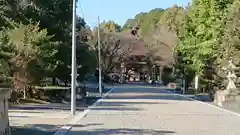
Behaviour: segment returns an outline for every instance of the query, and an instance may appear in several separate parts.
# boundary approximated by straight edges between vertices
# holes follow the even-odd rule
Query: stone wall
[[[9,90],[4,88],[0,88],[0,135],[10,135],[10,128],[9,124],[8,111],[8,102],[9,94]]]

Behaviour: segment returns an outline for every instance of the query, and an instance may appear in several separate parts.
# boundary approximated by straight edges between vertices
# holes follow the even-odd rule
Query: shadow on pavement
[[[211,102],[210,98],[208,96],[204,95],[200,95],[196,96],[192,95],[185,95],[185,97],[176,94],[180,94],[178,93],[174,93],[174,91],[172,90],[167,89],[163,87],[156,88],[154,87],[150,88],[142,87],[133,87],[129,88],[121,87],[116,89],[119,89],[115,91],[114,92],[111,97],[108,98],[111,99],[123,99],[128,100],[132,99],[151,100],[168,100],[187,101],[193,101],[193,100],[186,98],[187,97],[198,100],[205,102]]]
[[[170,135],[175,133],[177,132],[171,131],[158,130],[144,129],[139,129],[123,128],[119,128],[117,129],[96,129],[89,131],[72,131],[68,134],[66,135],[90,135],[88,134],[95,135],[124,135],[122,134],[131,135],[136,135],[134,134],[143,135]]]
[[[108,98],[111,99],[126,99],[124,100],[129,99],[129,100],[134,99],[149,100],[170,100],[185,101],[193,101],[184,97],[178,96],[180,95],[168,94],[161,95],[159,94],[152,94],[147,93],[145,94],[139,94],[123,96],[112,96]]]
[[[49,106],[45,105],[47,106],[12,106],[10,107],[10,111],[11,113],[11,109],[18,110],[30,110],[28,111],[33,110],[40,110],[38,111],[43,110],[59,110],[70,111],[70,105],[68,106]],[[76,107],[77,112],[78,111],[82,111],[88,106],[84,106],[80,107]],[[40,111],[39,113],[41,113]]]
[[[91,124],[79,125],[79,124],[70,125],[70,126],[72,126],[72,127],[90,127],[90,126],[101,126],[101,125],[104,125],[102,123],[90,123]],[[68,126],[69,126],[69,125]]]
[[[63,125],[56,125],[40,124],[36,124],[32,125],[27,125],[23,127],[17,127],[15,126],[11,127],[11,132],[12,134],[10,135],[53,135],[57,130],[57,129],[61,127]],[[81,127],[98,126],[103,124],[99,123],[90,123],[92,124],[80,125],[70,125],[68,126],[77,127]]]
[[[19,112],[19,110],[22,110],[27,113],[43,113],[41,112],[36,112],[37,110],[41,111],[48,110],[57,110],[70,111],[71,106],[70,103],[55,103],[51,104],[51,103],[49,104],[44,104],[28,105],[10,105],[9,107],[9,111],[12,112]],[[79,111],[83,111],[90,105],[91,105],[99,99],[99,97],[90,97],[88,98],[84,101],[77,101],[77,105],[76,110]],[[34,110],[36,111],[31,111]]]
[[[117,107],[112,108],[114,107],[100,107],[102,106],[98,107],[91,108],[91,110],[104,111],[104,110],[107,111],[137,111],[144,110],[140,108],[128,107],[119,107],[121,108]]]
[[[134,106],[141,104],[142,105],[159,104],[169,104],[167,103],[151,102],[135,102],[137,101],[132,102],[128,101],[124,101],[124,99],[121,103],[121,99],[119,102],[113,101],[109,101],[106,99],[107,100],[103,100],[101,103],[94,107],[90,108],[91,110],[104,111],[140,111],[144,109],[142,108],[138,108]]]
[[[32,111],[28,110],[24,111],[18,110],[9,110],[9,112],[14,113],[35,113],[38,114],[43,112],[41,112]]]
[[[167,91],[162,89],[142,88],[127,88],[127,89],[123,87],[124,88],[117,88],[117,90],[112,93],[111,96],[109,96],[98,104],[97,106],[91,108],[91,110],[102,111],[140,111],[144,109],[138,107],[136,106],[142,105],[161,104],[170,104],[168,103],[164,103],[163,99],[164,100],[168,100],[187,101],[191,101],[193,100],[174,94],[175,93],[170,93]]]
[[[107,106],[118,106],[116,107],[121,106],[135,105],[140,104],[140,105],[151,104],[168,104],[166,103],[149,102],[145,101],[147,102],[133,102],[127,101],[129,102],[124,101],[120,102],[119,100],[119,102],[113,101],[103,101],[102,104],[97,105],[100,106],[104,106],[102,107]]]
[[[28,116],[9,116],[9,118],[28,118]]]
[[[57,128],[59,128],[55,125],[40,125],[36,124],[38,125],[31,125],[23,127],[11,127],[11,135],[51,135],[55,133]]]
[[[108,100],[104,101],[104,99],[101,103],[96,106],[92,108],[91,109],[91,110],[104,111],[140,111],[144,109],[142,108],[138,108],[134,106],[141,104],[142,105],[159,104],[169,104],[167,103],[150,102],[132,102],[128,101],[130,102],[122,101],[124,102],[107,101]]]
[[[124,93],[170,93],[164,89],[166,88],[164,87],[127,87],[121,86],[123,87],[117,87],[117,90],[114,91],[114,93],[123,93],[124,90]]]
[[[81,129],[81,127],[85,127],[101,125],[102,124],[89,124],[87,125],[71,125],[74,127],[78,127],[79,130],[80,128],[80,131],[72,131],[67,133],[67,135],[90,135],[88,134],[95,135],[120,135],[124,134],[131,135],[136,134],[143,135],[147,134],[156,135],[170,135],[175,133],[177,132],[171,131],[158,130],[144,129],[140,129],[126,128],[108,129],[102,129],[104,128],[89,130],[90,131],[82,130]],[[53,125],[41,125],[36,124],[38,125],[30,125],[27,127],[12,127],[12,135],[51,135],[55,133],[58,127],[59,128],[61,126],[57,125],[59,126]],[[43,127],[47,127],[46,128],[42,128]],[[42,127],[40,128],[38,127]]]

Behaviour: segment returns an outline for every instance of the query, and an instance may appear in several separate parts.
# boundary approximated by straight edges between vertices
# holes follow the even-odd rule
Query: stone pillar
[[[8,116],[8,100],[10,96],[9,97],[10,90],[6,88],[0,88],[0,135],[9,135],[11,134],[10,129],[9,119]]]

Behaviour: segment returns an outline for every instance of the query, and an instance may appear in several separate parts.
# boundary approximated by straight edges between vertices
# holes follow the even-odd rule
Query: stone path
[[[98,105],[91,110],[83,119],[79,120],[78,124],[74,125],[68,134],[69,135],[141,135],[240,135],[239,124],[240,126],[240,117],[217,108],[201,103],[197,101],[193,101],[182,96],[164,91],[163,89],[149,88],[148,87],[142,88],[119,87]]]
[[[74,117],[70,115],[70,104],[56,103],[51,103],[49,104],[41,104],[27,105],[23,105],[11,106],[9,109],[9,114],[10,124],[13,128],[13,130],[12,135],[23,135],[27,134],[42,135],[51,135],[55,133],[57,129],[58,129],[69,122]],[[80,101],[77,105],[77,114],[79,114],[87,108],[89,104],[91,104],[97,99],[91,99],[93,100],[88,102],[90,103],[88,104],[81,102]]]
[[[12,131],[12,135],[23,135],[27,134],[34,135],[52,135],[59,128],[67,123],[73,118],[70,114],[70,106],[64,105],[63,104],[61,108],[59,105],[36,105],[32,106],[26,105],[28,106],[24,106],[12,108],[9,109],[9,113],[10,125],[11,125],[13,129]],[[79,107],[77,113],[81,113],[86,107]]]
[[[50,135],[54,134],[57,130],[58,129],[63,126],[70,122],[75,116],[74,117],[70,115],[70,105],[71,104],[66,101],[66,103],[55,103],[43,104],[13,105],[9,107],[9,114],[10,124],[13,128],[12,127],[13,130],[12,135],[27,135],[25,134],[34,135]],[[85,102],[77,101],[77,110],[76,115],[81,114],[87,107],[95,102],[98,98],[94,97],[87,97],[89,98]],[[105,86],[106,90],[105,92],[109,91],[112,87],[113,86]],[[92,96],[97,96],[100,94],[96,93],[93,93]]]

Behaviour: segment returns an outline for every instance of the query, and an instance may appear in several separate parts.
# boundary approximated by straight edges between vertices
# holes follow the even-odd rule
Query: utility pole
[[[73,2],[72,12],[73,10],[72,15],[72,60],[71,75],[72,75],[71,78],[71,114],[74,115],[75,115],[76,109],[76,79],[77,77],[76,72],[77,74],[76,69],[76,0],[72,0]]]
[[[99,87],[98,85],[99,89],[100,96],[102,96],[102,80],[101,75],[102,77],[101,72],[101,50],[100,35],[100,18],[98,15],[98,62],[99,66],[98,64],[99,68],[98,71],[99,69]]]

